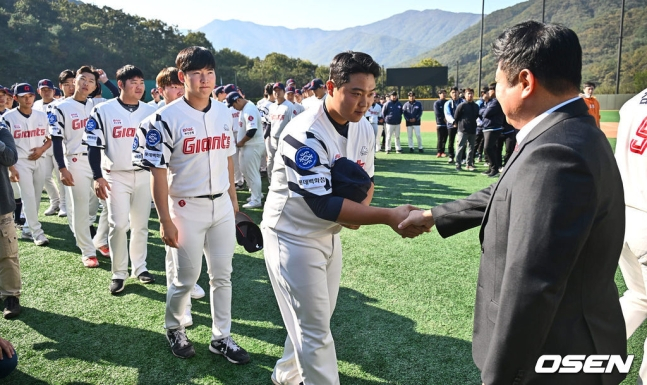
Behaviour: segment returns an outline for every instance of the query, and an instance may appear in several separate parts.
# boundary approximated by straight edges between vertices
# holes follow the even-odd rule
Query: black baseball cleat
[[[247,351],[238,345],[236,343],[231,336],[229,336],[222,339],[218,340],[211,341],[209,349],[212,353],[217,354],[223,355],[229,362],[236,364],[245,364],[250,361],[250,357]]]
[[[409,151],[410,153],[414,153],[414,149],[412,148],[410,148]]]
[[[111,294],[115,295],[120,292],[123,291],[124,287],[124,280],[122,279],[112,279],[111,283],[109,286],[109,290]]]
[[[138,275],[138,280],[143,283],[148,284],[155,282],[155,278],[147,271],[145,271]]]
[[[8,319],[14,318],[19,316],[21,312],[21,307],[19,302],[19,298],[15,296],[7,296],[4,302],[5,306],[3,312],[3,318]]]
[[[171,329],[167,330],[166,337],[170,344],[172,353],[175,356],[181,358],[189,358],[195,356],[195,350],[193,345],[188,339],[185,332],[184,327],[179,329]]]
[[[419,151],[419,153],[424,153],[424,149],[421,148],[417,151]]]

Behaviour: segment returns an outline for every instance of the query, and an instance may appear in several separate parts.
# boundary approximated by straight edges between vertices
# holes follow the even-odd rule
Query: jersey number
[[[642,156],[647,149],[647,117],[645,117],[639,126],[637,130],[635,136],[638,138],[634,138],[630,141],[630,145],[629,147],[631,152],[636,153]]]

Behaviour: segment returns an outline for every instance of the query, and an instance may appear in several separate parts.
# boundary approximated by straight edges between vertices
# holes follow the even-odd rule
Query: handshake
[[[389,210],[391,210],[391,214],[386,224],[390,226],[393,230],[404,238],[414,238],[424,233],[429,232],[434,225],[434,221],[431,210],[423,210],[411,205],[403,205]]]

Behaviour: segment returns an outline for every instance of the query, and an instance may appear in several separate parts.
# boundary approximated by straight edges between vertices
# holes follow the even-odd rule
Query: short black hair
[[[139,78],[144,79],[143,71],[137,67],[133,65],[127,64],[117,70],[116,75],[117,82],[118,81],[124,82],[131,79],[139,77]]]
[[[560,95],[570,91],[578,91],[581,83],[582,59],[582,49],[578,38],[575,32],[564,26],[556,24],[546,24],[535,21],[527,21],[508,28],[502,33],[493,44],[492,50],[500,67],[506,74],[508,85],[515,85],[518,80],[518,74],[524,69],[528,69],[542,86],[551,94]]]
[[[273,91],[273,83],[267,83],[264,88],[264,95],[267,96],[272,95]]]
[[[465,92],[469,92],[473,94],[474,94],[474,90],[471,88],[465,88],[464,92],[465,90]]]
[[[488,90],[494,90],[496,89],[496,85],[497,83],[495,82],[493,82],[488,85]]]
[[[76,71],[76,75],[80,75],[82,73],[91,73],[94,75],[97,86],[99,85],[99,74],[94,67],[93,67],[89,65],[83,65]]]
[[[440,89],[438,92],[438,94],[445,93],[447,93],[445,89]]]
[[[69,69],[65,69],[60,73],[58,78],[59,84],[62,84],[67,80],[71,78],[74,79],[75,77],[75,73],[73,70]]]
[[[186,72],[194,70],[209,69],[215,69],[215,59],[213,53],[206,48],[198,46],[192,46],[183,49],[178,54],[175,62],[178,69],[183,72]]]
[[[380,75],[380,67],[378,63],[376,63],[370,55],[361,52],[347,51],[336,55],[331,62],[330,67],[329,80],[333,81],[337,90],[344,84],[349,82],[351,74],[360,73],[371,74],[377,79]]]
[[[452,91],[460,92],[459,91],[458,87],[453,87],[450,89],[450,93]]]
[[[595,88],[596,86],[594,82],[593,82],[587,81],[589,82],[585,82],[583,86],[586,88],[586,87],[590,87]]]

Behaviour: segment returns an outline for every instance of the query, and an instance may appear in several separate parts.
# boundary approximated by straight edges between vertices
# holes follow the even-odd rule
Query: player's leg
[[[413,140],[414,126],[410,125],[407,125],[406,128],[407,129],[408,145],[411,153],[412,151],[413,153]]]
[[[385,124],[386,133],[386,137],[384,147],[386,153],[389,153],[391,149],[391,140],[394,133],[394,126],[389,124]]]
[[[395,138],[395,142],[396,152],[400,152],[402,151],[401,144],[400,135],[401,125],[399,124],[395,125],[393,125],[393,130]]]
[[[108,245],[110,250],[112,279],[125,281],[128,277],[128,256],[127,233],[130,226],[129,219],[131,200],[130,199],[133,189],[134,178],[130,178],[127,171],[123,172],[119,171],[115,171],[104,174],[104,178],[108,183],[111,189],[107,192],[106,207],[102,210],[108,212]],[[98,249],[100,245],[94,244]]]
[[[243,167],[243,172],[249,188],[251,192],[250,202],[242,206],[245,208],[262,207],[262,185],[260,171],[260,166],[261,160],[264,155],[265,149],[263,145],[246,145],[240,150],[241,158],[241,163]]]
[[[445,153],[445,148],[448,134],[446,126],[437,126],[437,157],[442,157]]]
[[[294,351],[286,350],[282,359],[278,361],[272,376],[275,381],[281,384],[294,384],[295,371],[300,373],[304,384],[339,384],[335,347],[330,330],[330,320],[336,299],[341,269],[341,255],[336,256],[335,243],[332,235],[318,239],[308,239],[306,244],[302,239],[292,238],[282,233],[278,234],[270,229],[263,228],[266,266],[284,323],[294,347]],[[292,305],[296,303],[301,305],[297,307]],[[289,354],[294,354],[294,360]]]
[[[378,125],[377,123],[372,123],[375,134],[375,144],[376,144],[375,148],[375,152],[379,152],[380,150],[380,139],[383,130],[382,125]]]
[[[130,174],[134,174],[133,191],[130,197],[130,243],[129,248],[131,263],[132,276],[139,277],[141,282],[150,283],[148,275],[140,277],[141,274],[148,271],[146,262],[147,254],[148,232],[148,224],[150,216],[150,203],[151,199],[150,178],[150,174],[145,171],[131,171]]]
[[[242,186],[244,182],[244,179],[242,167],[240,159],[240,153],[238,150],[237,153],[233,156],[234,170],[234,183],[238,186]]]
[[[91,197],[94,196],[92,184],[93,180],[91,170],[86,156],[80,155],[69,155],[67,161],[67,167],[74,179],[74,186],[69,187],[69,191],[71,196],[68,202],[68,208],[73,219],[73,225],[76,242],[81,251],[84,264],[89,267],[95,267],[99,265],[96,262],[96,254],[89,228],[90,208]],[[95,261],[89,261],[90,258],[95,258]]]
[[[56,180],[53,176],[54,173],[52,172],[55,168],[55,161],[53,156],[49,155],[45,155],[43,164],[45,176],[45,189],[49,198],[50,204],[48,208],[44,213],[45,216],[54,215],[59,211],[60,203],[60,195],[57,186]],[[58,173],[57,168],[55,173]]]
[[[43,245],[47,243],[46,238],[42,238],[43,232],[38,216],[40,204],[41,193],[43,189],[44,179],[43,169],[37,169],[37,162],[24,159],[19,159],[15,166],[20,178],[18,183],[23,204],[23,210],[33,238],[36,244],[37,239],[46,240],[42,242]]]
[[[423,150],[423,148],[421,136],[421,130],[420,125],[414,125],[413,127],[417,142],[419,151],[420,150]]]
[[[455,158],[455,140],[457,133],[457,127],[448,127],[448,133],[447,154],[449,159],[449,163],[453,163],[453,159]]]
[[[271,136],[266,139],[267,161],[267,170],[268,180],[271,181],[271,175],[274,164],[274,159],[278,144],[278,139],[274,138]]]

